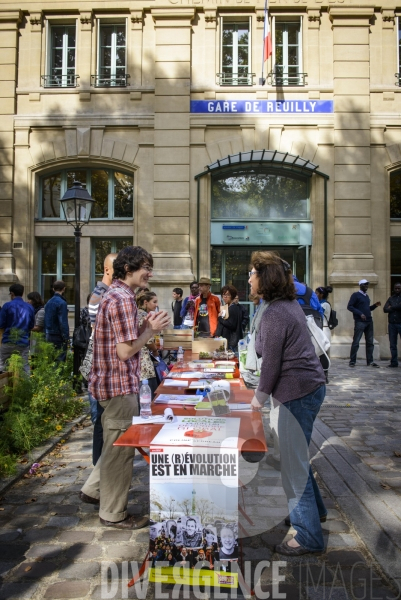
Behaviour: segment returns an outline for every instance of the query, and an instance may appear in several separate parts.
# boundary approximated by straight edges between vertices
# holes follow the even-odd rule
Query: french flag
[[[272,44],[269,24],[268,11],[268,7],[267,0],[265,0],[264,23],[264,31],[263,38],[264,36],[263,45],[263,63],[271,56],[272,52]]]

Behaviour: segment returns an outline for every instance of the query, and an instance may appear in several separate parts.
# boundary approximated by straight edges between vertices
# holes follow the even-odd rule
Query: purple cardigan
[[[325,377],[322,367],[314,349],[306,323],[304,312],[297,301],[276,300],[265,311],[262,317],[260,329],[256,341],[256,352],[263,357],[260,380],[258,391],[267,394],[272,394],[275,399],[282,403],[305,396],[317,389],[320,385],[325,383]]]

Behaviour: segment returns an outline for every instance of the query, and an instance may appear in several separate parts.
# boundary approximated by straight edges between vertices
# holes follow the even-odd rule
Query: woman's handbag
[[[85,380],[88,381],[90,372],[92,367],[93,357],[93,335],[89,340],[88,347],[83,361],[79,369],[80,372]]]
[[[324,370],[328,370],[330,367],[330,360],[327,353],[330,348],[330,342],[327,337],[324,333],[316,324],[314,319],[312,315],[308,315],[306,318],[307,325],[316,354],[321,360],[322,365]]]
[[[74,329],[72,345],[82,350],[86,350],[88,348],[89,342],[92,332],[91,328],[89,328],[82,324]]]

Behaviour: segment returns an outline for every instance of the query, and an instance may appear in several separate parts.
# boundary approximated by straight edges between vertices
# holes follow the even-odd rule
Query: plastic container
[[[181,346],[178,348],[177,357],[177,362],[178,364],[182,364],[184,360],[184,352],[182,347]]]
[[[238,346],[238,350],[239,352],[243,351],[247,349],[247,344],[244,339],[240,340],[239,339]]]
[[[144,379],[141,386],[139,393],[140,413],[140,417],[144,419],[148,419],[152,416],[151,403],[151,390],[148,384],[148,380]]]

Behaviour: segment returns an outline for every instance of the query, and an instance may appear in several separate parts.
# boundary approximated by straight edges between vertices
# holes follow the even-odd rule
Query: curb
[[[90,413],[89,407],[82,415],[72,421],[68,422],[62,431],[60,431],[57,435],[47,439],[44,444],[36,448],[28,454],[21,456],[21,458],[27,458],[29,462],[23,465],[19,464],[17,466],[17,473],[11,477],[0,479],[0,495],[2,495],[9,490],[9,488],[21,479],[30,470],[32,463],[39,462],[65,437],[70,434],[72,429],[86,419]],[[88,397],[83,396],[84,400]]]
[[[388,491],[384,497],[381,492],[379,479],[361,460],[354,451],[347,446],[335,433],[332,429],[317,417],[312,436],[311,450],[312,464],[327,487],[347,517],[351,520],[356,532],[377,564],[385,575],[390,585],[396,589],[401,566],[401,545],[398,533],[401,513],[398,494]]]

